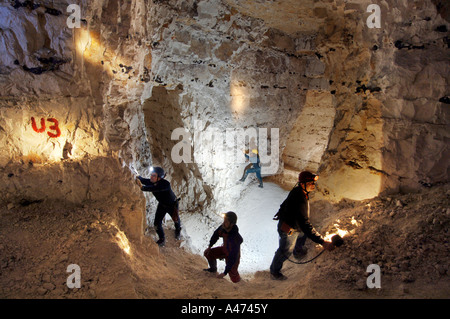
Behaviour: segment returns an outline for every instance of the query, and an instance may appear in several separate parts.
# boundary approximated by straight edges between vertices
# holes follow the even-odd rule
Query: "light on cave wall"
[[[67,132],[63,124],[60,123],[57,118],[51,117],[35,117],[31,116],[24,119],[25,125],[17,128],[20,138],[20,144],[18,147],[23,155],[24,158],[30,161],[39,163],[42,162],[56,162],[61,160],[65,143]]]
[[[249,105],[249,100],[248,93],[246,88],[243,84],[238,81],[236,81],[231,83],[230,91],[231,99],[231,109],[234,115],[240,115],[245,112]]]
[[[381,110],[382,106],[381,101],[373,97],[369,97],[365,102],[365,108],[359,112],[358,116],[354,116],[349,123],[345,139],[338,148],[339,159],[333,163],[333,168],[323,166],[320,183],[320,189],[338,201],[345,198],[353,200],[361,200],[370,199],[378,196],[383,189],[386,176],[383,170],[383,159],[384,137],[383,120],[381,116]]]
[[[84,59],[89,62],[94,64],[101,63],[105,49],[105,47],[101,45],[97,34],[89,30],[88,30],[82,28],[77,31],[77,34],[75,35],[76,47],[77,53],[83,56]]]
[[[113,222],[109,224],[112,226],[116,232],[115,236],[115,240],[117,244],[127,255],[131,255],[131,246],[129,241],[127,237],[124,232],[120,230],[118,226]]]
[[[320,188],[333,191],[330,193],[337,201],[345,198],[353,200],[363,200],[373,198],[379,195],[382,183],[382,175],[379,173],[375,173],[368,169],[355,169],[351,167],[343,166],[338,170],[333,172],[325,178],[323,178]]]
[[[84,146],[89,140],[76,140],[71,133],[75,128],[73,124],[68,124],[56,117],[42,116],[29,116],[27,113],[23,118],[22,124],[15,127],[12,131],[14,136],[18,136],[20,143],[17,143],[16,148],[25,160],[37,163],[53,163],[58,162],[64,159],[72,159],[76,160],[81,158],[85,155]]]
[[[119,70],[124,70],[126,66],[131,64],[129,61],[112,49],[104,45],[101,41],[99,33],[84,28],[76,29],[74,37],[77,56],[81,58],[85,61],[91,64],[102,68],[109,76],[125,80],[129,77],[128,72],[119,72]]]
[[[13,139],[18,138],[17,142],[11,142],[15,145],[13,153],[20,154],[15,156],[15,158],[19,157],[25,161],[30,161],[34,163],[53,163],[58,162],[64,159],[70,159],[77,160],[82,158],[87,154],[99,154],[98,139],[98,134],[84,130],[70,121],[67,121],[67,115],[61,115],[61,108],[64,105],[57,104],[52,106],[43,106],[50,111],[44,113],[40,110],[35,113],[26,111],[22,115],[22,121],[13,121],[8,125],[10,129],[10,135]],[[76,28],[74,35],[75,48],[78,58],[91,64],[100,67],[110,76],[114,76],[120,80],[123,77],[129,77],[126,73],[113,72],[114,69],[120,69],[125,63],[123,58],[116,54],[109,56],[108,48],[102,44],[98,33],[82,28]],[[12,110],[10,114],[4,114],[6,118],[17,118],[21,114],[15,114]],[[52,111],[53,107],[58,108]],[[57,115],[51,115],[55,112]]]

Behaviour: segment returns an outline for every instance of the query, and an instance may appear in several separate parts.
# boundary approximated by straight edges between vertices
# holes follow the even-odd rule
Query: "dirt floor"
[[[201,270],[207,266],[205,258],[179,247],[181,243],[173,238],[173,232],[168,230],[166,247],[160,249],[150,236],[143,236],[142,240],[128,243],[120,228],[120,206],[113,203],[87,203],[82,207],[74,207],[62,202],[25,202],[0,208],[0,298],[76,298],[177,298],[181,299],[226,298],[260,298],[265,299],[314,298],[450,298],[449,261],[449,249],[450,191],[447,184],[424,189],[420,194],[397,195],[358,202],[345,200],[333,205],[323,200],[312,202],[313,223],[321,233],[345,230],[344,245],[331,252],[325,252],[311,263],[299,265],[286,261],[282,270],[289,280],[277,281],[271,280],[268,270],[245,276],[241,282],[234,284],[227,278],[219,279]],[[381,267],[381,288],[367,288],[367,279],[370,274],[366,269],[372,263]],[[81,288],[69,288],[66,281],[72,273],[66,270],[71,263],[80,266]],[[308,260],[320,252],[320,247],[309,241]]]

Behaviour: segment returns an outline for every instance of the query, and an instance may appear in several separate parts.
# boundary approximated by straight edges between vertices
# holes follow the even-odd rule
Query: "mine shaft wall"
[[[448,181],[448,76],[448,23],[444,4],[428,1],[413,4],[385,1],[381,7],[382,24],[380,29],[369,29],[366,23],[368,3],[342,1],[322,2],[306,1],[297,7],[272,10],[271,3],[258,3],[250,8],[236,1],[79,1],[82,19],[80,28],[68,28],[65,3],[53,8],[4,3],[0,6],[2,46],[0,73],[0,137],[3,203],[58,197],[80,203],[86,200],[106,198],[117,189],[131,202],[143,196],[133,187],[132,174],[148,175],[150,166],[156,164],[164,166],[178,195],[183,197],[183,210],[221,211],[240,197],[242,189],[235,186],[244,165],[229,162],[218,168],[213,143],[192,143],[193,163],[175,163],[169,154],[178,141],[168,135],[179,126],[193,136],[212,127],[219,129],[264,128],[269,130],[269,145],[275,145],[275,136],[270,136],[270,128],[279,129],[278,150],[270,156],[279,164],[276,170],[263,176],[282,173],[285,164],[299,171],[306,168],[317,170],[321,176],[318,189],[332,200],[369,198],[384,192],[409,191]],[[300,147],[299,143],[316,151],[313,155]],[[197,164],[194,159],[201,154],[206,161]]]

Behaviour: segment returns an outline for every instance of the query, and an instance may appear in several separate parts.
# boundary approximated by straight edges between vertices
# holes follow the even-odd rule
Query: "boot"
[[[177,228],[176,230],[175,228],[175,236],[176,240],[180,240],[181,238],[181,228]]]
[[[165,245],[165,239],[163,238],[161,239],[159,239],[156,243],[159,245],[157,246],[164,247]]]
[[[203,269],[204,271],[212,273],[216,273],[217,272],[217,268],[206,268],[208,269]]]
[[[155,226],[155,229],[158,236],[160,240],[158,240],[158,242],[162,241],[163,243],[165,240],[165,234],[163,228],[159,226]]]
[[[281,280],[279,281],[285,280],[288,278],[285,276],[280,272],[277,273],[271,273],[271,279],[276,280]]]
[[[300,249],[294,250],[293,255],[297,260],[301,260],[305,258],[307,254],[308,250],[306,247],[301,247]]]
[[[217,272],[217,260],[215,259],[208,259],[209,268],[203,270],[207,272],[213,273]]]

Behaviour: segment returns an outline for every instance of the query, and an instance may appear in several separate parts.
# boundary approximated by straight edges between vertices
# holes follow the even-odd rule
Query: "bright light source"
[[[352,226],[354,226],[353,229],[349,230],[343,229],[344,228],[338,224],[341,224],[341,220],[338,219],[334,225],[333,224],[335,230],[331,232],[326,232],[326,234],[323,238],[327,241],[331,241],[331,239],[334,235],[338,235],[342,238],[347,235],[350,234],[354,234],[355,232],[355,227],[359,227],[362,223],[362,221],[357,221],[353,215],[349,221]]]
[[[331,241],[331,238],[335,235],[337,234],[338,235],[342,238],[349,233],[347,230],[344,230],[337,227],[335,226],[339,226],[336,224],[334,225],[336,229],[337,230],[331,233],[327,232],[325,236],[324,235],[324,240],[327,241]]]
[[[357,228],[359,225],[358,220],[357,222],[354,218],[354,216],[352,216],[351,224],[356,226]]]

